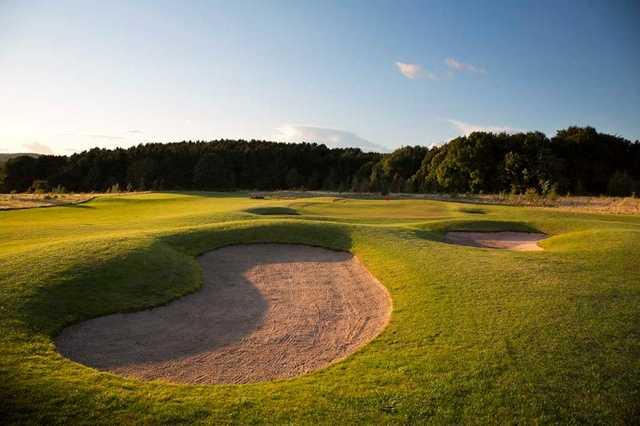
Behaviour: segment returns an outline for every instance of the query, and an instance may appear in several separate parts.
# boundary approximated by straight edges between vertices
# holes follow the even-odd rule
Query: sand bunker
[[[170,382],[196,384],[221,383],[245,383],[292,377],[322,368],[349,355],[380,333],[389,320],[392,305],[387,291],[351,254],[307,246],[276,244],[256,244],[224,247],[199,257],[204,276],[203,289],[162,307],[130,314],[116,314],[98,318],[68,327],[55,339],[60,354],[80,363],[102,370],[143,379],[162,379]]]
[[[516,232],[464,232],[455,231],[451,232],[446,232],[445,241],[450,243],[477,247],[503,249],[507,249],[519,251],[540,251],[544,250],[536,243],[546,238],[546,234],[538,233]]]

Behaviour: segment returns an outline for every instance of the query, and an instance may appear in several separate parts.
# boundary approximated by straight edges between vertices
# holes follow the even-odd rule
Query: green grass
[[[640,414],[640,217],[572,213],[514,207],[461,204],[419,200],[381,201],[316,198],[300,200],[251,200],[244,194],[155,193],[128,197],[103,197],[82,206],[0,212],[0,423],[37,423],[44,424],[93,423],[308,423],[635,423]],[[247,385],[189,386],[127,379],[79,365],[56,354],[53,338],[65,325],[114,312],[133,311],[164,303],[200,288],[201,274],[194,256],[223,245],[263,241],[304,243],[353,251],[391,292],[394,308],[390,324],[378,338],[352,356],[324,370],[289,380]],[[527,253],[482,249],[442,244],[443,231],[452,229],[541,231],[551,236],[541,244],[546,251]],[[266,216],[249,213],[255,208],[280,209],[294,209],[299,216]]]

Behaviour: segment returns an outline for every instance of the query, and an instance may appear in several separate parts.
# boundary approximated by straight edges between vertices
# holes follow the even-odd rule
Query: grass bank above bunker
[[[542,251],[543,249],[537,243],[548,237],[544,234],[538,233],[514,232],[510,231],[486,232],[448,231],[445,235],[444,241],[449,243],[469,246],[474,247],[496,249],[505,249],[519,251]]]
[[[350,253],[299,245],[275,244],[255,244],[223,247],[198,257],[204,272],[204,285],[201,290],[162,307],[130,314],[118,314],[99,318],[67,328],[56,340],[59,351],[66,356],[83,364],[124,375],[147,379],[159,379],[179,383],[244,383],[292,377],[322,368],[347,356],[378,334],[387,323],[390,313],[391,303],[387,292]]]

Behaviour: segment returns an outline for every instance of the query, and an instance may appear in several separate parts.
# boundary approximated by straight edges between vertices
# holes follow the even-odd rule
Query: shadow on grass
[[[540,231],[526,222],[516,221],[473,220],[448,220],[450,221],[445,221],[429,224],[424,228],[434,231],[443,233],[451,231],[487,232],[499,232],[504,231],[538,233],[542,231]]]
[[[217,225],[210,227],[197,229],[168,236],[162,238],[163,241],[192,256],[196,256],[211,250],[228,245],[252,243],[280,243],[301,244],[315,246],[337,250],[350,251],[353,246],[347,225],[320,223],[311,223],[303,221],[266,221],[260,221],[237,223],[229,225]]]
[[[197,290],[201,284],[200,271],[196,262],[192,257],[179,252],[161,241],[155,241],[130,249],[119,250],[118,242],[96,248],[89,253],[76,253],[70,252],[72,256],[78,256],[76,265],[57,274],[23,300],[17,307],[19,314],[31,330],[54,337],[64,326],[81,321],[117,312],[131,312],[163,304]]]
[[[458,209],[460,212],[470,214],[486,214],[487,210],[482,208],[472,207],[463,207]]]
[[[256,208],[250,208],[245,210],[245,212],[258,215],[301,215],[298,211],[294,209],[286,207],[258,207]]]
[[[62,207],[73,208],[80,209],[95,209],[95,206],[87,205],[86,202],[81,202],[83,203],[77,203],[63,204],[59,206]]]
[[[415,237],[422,239],[440,242],[444,242],[446,233],[454,231],[471,232],[513,232],[542,233],[540,230],[524,222],[512,221],[472,220],[445,220],[447,221],[432,222],[417,226],[417,228],[414,233]]]

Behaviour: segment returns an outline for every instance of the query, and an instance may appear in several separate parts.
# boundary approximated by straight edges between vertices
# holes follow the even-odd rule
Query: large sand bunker
[[[143,379],[162,379],[170,382],[195,384],[220,383],[245,383],[292,377],[322,368],[349,355],[380,333],[390,318],[391,302],[387,291],[351,254],[307,246],[276,244],[233,245],[213,251],[198,258],[203,269],[204,281],[202,289],[162,307],[130,314],[116,314],[98,318],[68,327],[55,339],[60,354],[80,363],[102,370]]]
[[[471,232],[453,231],[446,233],[445,241],[450,243],[478,247],[504,249],[509,249],[519,251],[539,251],[544,250],[536,243],[546,238],[546,234],[538,233],[516,232]]]

